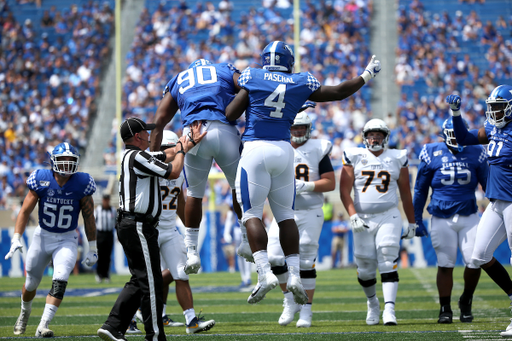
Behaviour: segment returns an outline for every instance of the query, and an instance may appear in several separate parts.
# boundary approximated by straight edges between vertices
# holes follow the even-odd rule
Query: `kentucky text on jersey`
[[[289,77],[285,77],[284,75],[272,73],[266,73],[264,76],[264,80],[268,80],[273,81],[284,83],[291,83],[295,84],[293,78]]]
[[[446,163],[442,163],[442,168],[456,167],[460,167],[469,168],[469,163],[463,162],[450,162]]]
[[[73,199],[65,199],[61,198],[47,197],[46,200],[46,202],[60,204],[73,204]]]

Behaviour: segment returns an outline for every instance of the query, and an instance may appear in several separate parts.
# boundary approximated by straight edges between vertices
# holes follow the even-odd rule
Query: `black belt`
[[[118,210],[118,218],[121,219],[128,219],[133,220],[137,222],[150,223],[154,223],[158,221],[158,219],[156,219],[150,214],[146,214],[134,213],[122,211]]]

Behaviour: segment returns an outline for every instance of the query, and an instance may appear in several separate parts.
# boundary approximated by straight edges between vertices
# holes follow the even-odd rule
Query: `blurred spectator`
[[[348,231],[348,223],[344,216],[341,212],[337,214],[337,218],[333,221],[331,230],[333,234],[331,246],[332,268],[341,268],[343,263],[343,257],[345,242],[345,236]],[[338,253],[339,255],[339,262],[338,259]]]

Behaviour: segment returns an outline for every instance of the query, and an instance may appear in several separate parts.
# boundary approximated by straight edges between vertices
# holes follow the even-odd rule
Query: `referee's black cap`
[[[156,124],[147,124],[140,119],[135,117],[132,117],[127,119],[121,124],[120,128],[120,132],[122,140],[125,141],[129,139],[134,136],[138,133],[144,130],[153,130],[156,126]]]

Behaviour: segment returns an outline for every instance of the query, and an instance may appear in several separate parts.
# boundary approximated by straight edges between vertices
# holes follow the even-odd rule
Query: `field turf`
[[[483,272],[473,301],[473,313],[475,317],[473,323],[460,323],[457,302],[463,288],[462,273],[464,269],[459,267],[454,270],[454,287],[452,295],[453,324],[444,325],[436,324],[439,310],[436,283],[436,268],[416,269],[411,268],[399,270],[400,281],[396,307],[397,326],[385,326],[381,323],[376,326],[367,326],[365,322],[366,312],[366,300],[356,278],[356,270],[352,268],[318,272],[317,285],[313,307],[313,323],[311,328],[304,329],[295,327],[296,320],[286,327],[280,326],[277,322],[282,310],[282,294],[278,288],[271,291],[263,301],[255,305],[250,305],[246,302],[249,292],[238,292],[239,273],[232,274],[223,272],[192,275],[190,281],[194,295],[194,304],[197,314],[201,310],[205,317],[216,321],[215,327],[209,331],[193,335],[186,334],[185,327],[164,328],[169,340],[175,338],[190,340],[416,340],[479,340],[502,339],[499,333],[507,327],[510,321],[509,299],[493,281]],[[70,277],[67,294],[50,326],[55,333],[55,338],[70,340],[100,340],[96,335],[96,331],[106,319],[119,291],[127,280],[128,276],[113,276],[111,284],[97,284],[92,273]],[[34,302],[26,334],[16,337],[11,333],[20,310],[20,300],[19,295],[24,279],[2,277],[0,281],[0,340],[32,339],[44,308],[45,297],[51,286],[51,277],[44,277]],[[172,288],[169,297],[167,311],[172,320],[185,321]],[[136,341],[145,339],[140,334],[136,336],[127,335],[128,340]],[[377,286],[382,310],[383,304],[380,279]],[[258,278],[253,273],[253,284]],[[143,326],[139,321],[138,327],[143,330]]]

